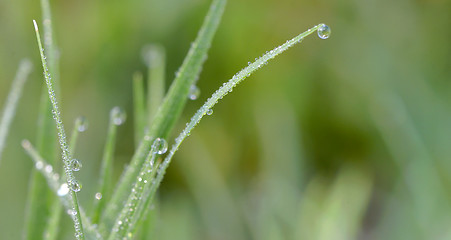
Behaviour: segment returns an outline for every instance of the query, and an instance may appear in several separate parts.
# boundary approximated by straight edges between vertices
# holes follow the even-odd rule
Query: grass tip
[[[35,20],[33,18],[33,22],[35,29],[35,31],[38,32],[38,26]]]

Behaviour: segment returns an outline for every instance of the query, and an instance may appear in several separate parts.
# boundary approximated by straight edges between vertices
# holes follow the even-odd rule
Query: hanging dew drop
[[[155,153],[160,154],[160,155],[166,153],[167,149],[168,149],[168,145],[166,141],[167,140],[165,140],[161,138],[156,138],[153,144],[154,150],[155,148]]]
[[[324,24],[320,24],[317,31],[318,35],[321,39],[325,39],[329,38],[330,34],[331,34],[331,30],[330,27]]]
[[[200,93],[200,89],[195,85],[192,85],[190,88],[189,92],[189,96],[188,94],[190,100],[195,100],[199,97]]]
[[[68,185],[67,183],[63,183],[58,190],[57,193],[58,196],[65,196],[69,191]]]
[[[70,184],[70,188],[73,190],[71,191],[78,192],[81,190],[82,186],[77,180],[73,180]]]
[[[95,198],[98,200],[102,199],[102,194],[99,192],[98,191],[95,195]]]
[[[208,115],[212,115],[213,114],[213,110],[212,109],[208,109],[206,113]]]
[[[125,122],[126,118],[126,113],[119,107],[115,107],[111,110],[110,115],[114,124],[117,125],[121,125]]]
[[[78,126],[77,129],[79,132],[83,132],[87,130],[88,126],[88,121],[85,117],[81,116],[79,117],[78,117],[76,121],[76,125]]]
[[[73,171],[78,171],[80,170],[82,166],[81,161],[80,161],[77,159],[73,159],[71,162],[71,167]]]

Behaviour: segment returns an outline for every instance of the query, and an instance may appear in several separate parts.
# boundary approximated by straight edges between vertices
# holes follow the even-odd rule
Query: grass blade
[[[39,32],[38,27],[35,21],[33,21],[34,23],[37,40],[41,57],[42,64],[44,72],[44,75],[49,95],[50,102],[52,103],[53,115],[56,123],[60,145],[62,151],[62,155],[64,164],[64,168],[67,179],[68,186],[74,186],[76,182],[73,172],[70,166],[71,162],[71,157],[68,145],[66,141],[66,136],[60,114],[59,110],[58,105],[53,87],[53,82],[51,78],[51,75],[48,70],[47,65],[46,59],[42,45]],[[72,202],[71,202],[73,210],[76,214],[73,218],[74,221],[75,235],[77,239],[85,239],[83,232],[83,226],[81,220],[77,196],[76,192],[73,189],[70,193]]]
[[[144,92],[144,88],[143,77],[141,73],[138,72],[133,75],[133,101],[134,113],[135,141],[135,145],[138,145],[141,139],[143,138],[146,124],[146,113]]]
[[[103,158],[102,161],[98,191],[94,205],[93,218],[93,223],[97,224],[104,209],[105,203],[109,198],[110,194],[112,177],[112,166],[117,130],[117,126],[123,123],[123,111],[118,107],[114,107],[110,112],[110,121],[106,141]]]
[[[71,195],[67,193],[71,192],[67,184],[60,181],[61,177],[53,171],[54,168],[42,158],[36,150],[28,140],[23,140],[22,145],[24,149],[34,162],[35,163],[35,167],[45,178],[49,187],[59,198],[62,204],[66,209],[72,218],[77,217],[74,214],[72,204]],[[101,235],[99,234],[97,230],[87,217],[85,212],[81,207],[79,212],[82,219],[85,224],[87,237],[89,239],[102,239]]]
[[[150,126],[163,100],[165,91],[165,51],[163,46],[154,44],[147,46],[143,49],[144,59],[148,66],[148,87],[147,94],[148,122],[148,126]]]
[[[108,239],[110,240],[119,239],[131,239],[134,235],[133,229],[136,225],[139,219],[142,215],[144,209],[140,208],[139,206],[144,195],[152,185],[150,181],[155,175],[155,162],[157,154],[156,150],[158,146],[157,139],[152,146],[151,150],[147,156],[145,163],[133,186],[132,190],[125,205],[120,214],[115,222],[114,226]]]
[[[47,226],[44,232],[44,238],[47,240],[56,240],[58,237],[61,215],[63,209],[62,202],[58,201],[53,203],[51,207],[49,220],[48,221]],[[79,132],[82,132],[86,130],[87,123],[85,117],[78,117],[75,121],[74,127],[72,131],[71,138],[69,144],[69,149],[72,154],[75,150]]]
[[[183,131],[176,139],[174,144],[162,163],[159,167],[152,192],[148,198],[143,201],[147,201],[146,206],[150,206],[149,205],[164,176],[166,170],[170,163],[173,156],[186,137],[190,135],[192,129],[199,123],[203,116],[212,114],[212,107],[222,98],[233,90],[233,88],[257,70],[267,63],[267,62],[296,44],[300,42],[307,36],[314,32],[324,24],[320,24],[300,34],[282,45],[268,52],[232,77],[232,78],[216,91],[194,115]]]
[[[23,87],[32,68],[32,63],[27,59],[25,59],[20,62],[18,70],[14,79],[8,96],[6,102],[0,122],[0,164],[1,162],[1,158],[10,126],[15,114],[15,112]]]
[[[221,19],[225,6],[226,0],[214,0],[195,41],[192,45],[187,56],[184,61],[161,106],[158,111],[150,129],[148,136],[143,138],[134,155],[130,164],[124,173],[109,204],[108,205],[101,221],[104,225],[102,228],[111,229],[117,216],[120,212],[123,202],[125,202],[131,190],[134,179],[138,174],[149,151],[153,139],[157,137],[167,138],[176,121],[180,115],[188,97],[190,89],[201,70],[202,65],[205,60],[211,42]]]

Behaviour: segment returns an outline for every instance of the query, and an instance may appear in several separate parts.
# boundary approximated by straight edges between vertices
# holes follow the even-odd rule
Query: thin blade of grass
[[[31,176],[31,181],[27,206],[28,209],[24,227],[25,227],[25,239],[42,239],[47,218],[50,222],[54,221],[49,218],[49,212],[52,207],[55,200],[46,186],[45,179],[33,169]],[[40,106],[38,119],[37,136],[37,147],[39,152],[52,164],[56,167],[58,166],[57,155],[57,145],[56,130],[52,121],[52,117],[51,106],[46,88],[44,87],[41,94]],[[44,45],[48,51],[47,54],[51,73],[54,78],[55,86],[58,93],[59,85],[58,63],[55,45],[52,32],[52,20],[49,0],[40,0],[43,20],[44,32]]]
[[[158,188],[171,161],[173,156],[186,137],[189,136],[193,128],[199,123],[203,116],[212,114],[212,107],[222,98],[233,90],[233,88],[254,72],[281,53],[303,40],[303,38],[315,32],[322,24],[320,24],[297,36],[278,47],[268,52],[232,77],[232,78],[216,91],[193,116],[190,121],[180,135],[175,139],[175,143],[162,163],[159,168],[152,189],[152,191],[147,199],[142,199],[147,203],[144,205],[149,206]]]
[[[188,97],[190,88],[199,74],[203,63],[205,61],[210,44],[216,31],[226,4],[226,0],[214,0],[212,3],[202,26],[195,41],[192,45],[176,77],[164,99],[164,100],[158,111],[147,136],[143,138],[132,159],[130,164],[124,172],[115,191],[113,196],[106,209],[101,221],[102,224],[101,229],[112,229],[114,221],[120,212],[123,205],[130,193],[134,179],[139,172],[144,162],[152,142],[156,137],[167,138],[176,121],[180,115]]]
[[[61,216],[63,208],[61,201],[57,201],[52,204],[50,211],[50,216],[48,221],[47,226],[44,232],[44,238],[47,240],[56,240],[58,237]],[[79,132],[82,132],[86,130],[86,119],[83,117],[78,117],[75,121],[74,127],[72,131],[71,138],[69,144],[69,149],[71,153],[75,152]]]
[[[68,145],[66,141],[66,136],[61,118],[57,101],[53,87],[53,82],[51,78],[51,75],[48,70],[47,65],[46,59],[42,45],[39,32],[38,27],[35,21],[33,21],[35,28],[36,35],[40,53],[46,83],[49,95],[50,102],[52,103],[52,108],[53,116],[56,122],[59,140],[63,158],[64,168],[67,179],[68,186],[73,186],[76,182],[72,169],[70,166],[71,162],[71,157]],[[72,202],[73,211],[77,214],[73,217],[74,223],[75,235],[77,239],[84,239],[83,228],[80,215],[77,196],[76,192],[72,189],[70,192]]]
[[[144,59],[148,66],[148,78],[147,82],[148,87],[147,94],[148,120],[148,126],[150,126],[160,106],[163,101],[165,90],[165,54],[165,50],[163,46],[154,44],[144,47],[143,51]]]
[[[128,198],[124,207],[116,220],[108,240],[123,239],[131,239],[135,235],[133,231],[128,231],[134,228],[138,221],[136,220],[142,216],[142,209],[138,207],[141,202],[141,200],[149,187],[151,187],[151,181],[155,175],[156,170],[155,165],[155,161],[157,154],[156,150],[158,145],[155,142],[152,146],[151,150],[147,156],[145,163],[140,173],[136,178],[131,193]]]
[[[92,220],[94,224],[97,224],[104,209],[106,203],[110,196],[112,176],[112,166],[118,125],[122,124],[122,120],[118,120],[121,116],[122,110],[118,107],[114,107],[110,112],[110,119],[108,131],[102,161],[100,175],[100,180],[98,188],[97,197],[95,201],[94,206],[93,216]]]
[[[22,146],[27,153],[31,158],[35,164],[35,168],[43,175],[53,193],[57,195],[60,201],[67,211],[72,218],[77,217],[73,210],[71,196],[69,193],[71,191],[68,186],[64,181],[60,181],[62,176],[60,177],[58,173],[55,173],[52,165],[51,165],[42,158],[37,151],[28,140],[22,140]],[[84,210],[81,207],[79,212],[81,217],[82,218],[86,228],[86,235],[87,239],[102,239],[102,236],[98,232],[96,227],[91,223],[86,214]]]
[[[134,113],[135,141],[135,145],[138,145],[140,141],[144,135],[144,130],[147,122],[146,119],[147,114],[146,113],[144,92],[143,77],[141,73],[137,72],[133,75],[133,101]]]
[[[31,62],[27,59],[24,59],[20,62],[18,70],[14,79],[8,96],[6,102],[0,122],[0,164],[1,162],[1,158],[10,126],[15,115],[15,111],[25,83],[30,72],[31,72],[32,66]]]

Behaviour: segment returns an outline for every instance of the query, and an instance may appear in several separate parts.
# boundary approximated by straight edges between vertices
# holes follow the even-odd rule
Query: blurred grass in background
[[[160,197],[158,233],[161,239],[451,239],[451,84],[451,14],[451,2],[443,0],[425,1],[310,1],[230,0],[198,83],[202,95],[195,101],[190,101],[175,133],[179,132],[194,112],[212,92],[255,57],[316,24],[323,22],[332,27],[332,37],[326,41],[310,37],[255,74],[215,108],[213,115],[201,123],[182,147],[163,182]],[[55,35],[61,56],[61,106],[67,132],[71,129],[75,118],[84,114],[90,121],[88,132],[81,134],[75,157],[83,161],[83,170],[78,174],[84,188],[78,196],[86,207],[92,202],[107,127],[109,110],[116,105],[126,108],[129,118],[126,124],[119,129],[115,170],[117,178],[133,152],[132,97],[132,76],[135,71],[147,72],[141,56],[141,48],[148,43],[161,43],[166,49],[168,86],[197,33],[210,2],[205,0],[81,1],[52,1]],[[31,19],[41,20],[39,1],[4,1],[0,1],[0,103],[2,107],[20,59],[30,56],[35,66],[23,93],[0,165],[0,239],[21,239],[29,177],[32,164],[20,146],[22,138],[35,139],[38,103],[43,81]]]

